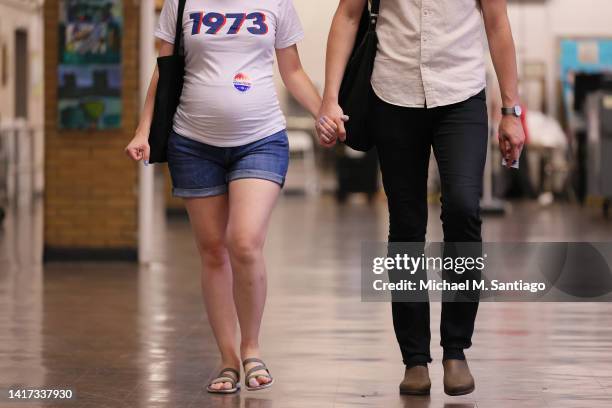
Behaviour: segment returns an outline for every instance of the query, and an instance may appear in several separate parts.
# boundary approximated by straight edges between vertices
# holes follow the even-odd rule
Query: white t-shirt
[[[286,121],[281,111],[273,79],[275,50],[289,47],[301,40],[304,34],[298,17],[291,0],[187,0],[183,17],[183,35],[186,70],[183,90],[174,120],[173,130],[183,136],[215,146],[226,147],[244,145],[277,133],[286,127]],[[165,0],[154,36],[174,44],[178,0]]]

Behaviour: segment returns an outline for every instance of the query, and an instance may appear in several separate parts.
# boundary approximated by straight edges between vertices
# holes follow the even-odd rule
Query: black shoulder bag
[[[355,45],[345,71],[339,94],[339,103],[345,114],[349,116],[349,120],[345,125],[347,133],[346,145],[355,150],[367,152],[375,145],[371,132],[371,127],[367,126],[370,102],[373,93],[370,83],[377,51],[378,39],[376,32],[376,28],[379,10],[380,0],[372,0],[371,11],[366,0],[356,38]]]
[[[157,58],[157,63],[159,75],[155,99],[154,110],[149,136],[150,156],[149,163],[162,163],[167,161],[167,144],[169,135],[172,130],[174,115],[180,100],[183,86],[185,67],[184,56],[180,54],[182,34],[182,24],[183,16],[186,0],[179,0],[173,54]]]

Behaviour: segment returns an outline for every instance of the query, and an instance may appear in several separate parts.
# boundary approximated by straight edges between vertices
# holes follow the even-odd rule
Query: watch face
[[[521,106],[517,105],[514,108],[514,114],[518,117],[520,117],[522,114],[522,110]]]

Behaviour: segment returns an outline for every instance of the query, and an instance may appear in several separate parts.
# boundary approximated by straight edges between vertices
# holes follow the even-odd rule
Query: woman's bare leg
[[[189,216],[202,262],[201,285],[208,318],[220,351],[223,368],[229,367],[240,370],[240,363],[236,342],[237,338],[237,318],[233,295],[233,278],[226,243],[226,233],[228,218],[228,199],[227,195],[210,197],[185,199],[185,203]],[[211,387],[217,389],[225,388],[230,390],[231,382],[213,384]]]
[[[259,332],[265,303],[267,286],[266,272],[263,254],[263,247],[272,210],[277,200],[280,190],[280,186],[270,181],[257,179],[240,179],[230,183],[229,192],[229,216],[227,234],[227,241],[234,278],[234,299],[240,325],[241,337],[240,353],[243,360],[250,357],[260,357],[259,342]],[[270,381],[267,377],[256,377],[251,380],[250,385],[256,386]],[[246,368],[247,372],[254,364],[250,364]]]

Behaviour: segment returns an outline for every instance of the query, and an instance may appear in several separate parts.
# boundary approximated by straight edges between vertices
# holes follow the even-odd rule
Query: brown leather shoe
[[[430,380],[427,366],[422,366],[418,365],[406,369],[404,378],[399,386],[400,394],[411,395],[429,395],[431,386],[431,382]]]
[[[468,394],[474,391],[475,387],[474,379],[470,371],[466,360],[450,359],[443,361],[444,375],[444,390],[447,395],[456,396]]]

